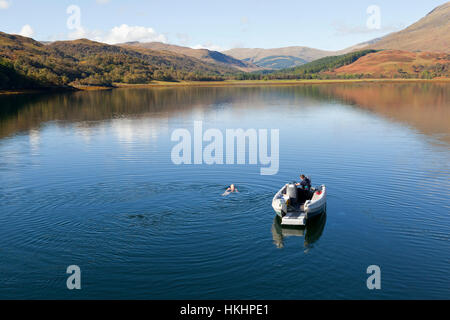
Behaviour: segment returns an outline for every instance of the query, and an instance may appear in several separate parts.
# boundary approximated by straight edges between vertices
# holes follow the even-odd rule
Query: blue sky
[[[253,47],[268,48],[298,45],[330,50],[337,50],[399,30],[420,19],[435,7],[446,2],[441,0],[413,1],[409,0],[343,0],[339,1],[323,0],[308,1],[298,0],[259,1],[249,0],[210,1],[198,0],[164,0],[130,0],[126,1],[114,0],[0,0],[0,32],[27,34],[38,40],[59,40],[85,37],[110,43],[121,42],[122,40],[161,41],[193,47],[208,47],[214,49],[227,49],[235,47]],[[366,23],[369,16],[366,9],[371,5],[377,5],[380,9],[380,29],[368,29]],[[79,6],[81,14],[80,26],[70,30],[67,26],[68,17],[67,8],[71,5]]]

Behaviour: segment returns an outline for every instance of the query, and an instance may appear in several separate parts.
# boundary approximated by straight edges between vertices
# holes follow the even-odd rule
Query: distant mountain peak
[[[443,10],[450,8],[450,2],[447,2],[443,4],[439,6],[438,6],[432,10],[427,14],[427,16],[433,13],[438,11]]]
[[[137,42],[123,44],[133,47],[138,47],[144,49],[160,51],[168,51],[198,59],[202,61],[207,63],[219,65],[225,67],[237,69],[243,71],[254,71],[262,69],[249,62],[242,61],[224,53],[207,49],[195,49],[178,45],[170,44],[159,42],[149,42],[145,43]]]
[[[287,47],[267,49],[257,48],[236,48],[224,51],[224,53],[237,59],[248,61],[266,69],[280,69],[294,67],[317,59],[336,54],[336,52],[322,50],[311,48],[304,46],[290,46]]]
[[[389,34],[370,45],[368,47],[376,49],[388,49],[414,51],[431,51],[449,53],[450,49],[450,2],[449,2],[437,7],[431,11],[425,16],[416,22],[404,29],[400,31]]]

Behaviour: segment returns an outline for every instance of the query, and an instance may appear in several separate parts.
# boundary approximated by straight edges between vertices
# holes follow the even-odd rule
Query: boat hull
[[[307,200],[300,208],[292,210],[288,208],[289,199],[286,199],[285,193],[287,185],[284,185],[277,193],[274,197],[272,202],[272,206],[275,212],[281,218],[281,225],[300,226],[304,226],[307,221],[321,215],[322,213],[326,211],[326,187],[323,185],[319,188],[315,190],[311,200]]]
[[[312,210],[308,210],[306,211],[307,217],[307,219],[312,219],[320,215],[326,211],[326,203],[324,203],[324,204],[317,208]]]

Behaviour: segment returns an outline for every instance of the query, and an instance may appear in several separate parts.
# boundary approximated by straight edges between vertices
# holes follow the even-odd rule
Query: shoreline
[[[133,84],[115,83],[114,86],[77,86],[70,88],[17,89],[7,90],[0,90],[0,96],[5,95],[17,95],[43,93],[75,92],[80,91],[107,91],[116,89],[131,88],[156,88],[185,87],[215,87],[238,86],[289,86],[315,84],[331,84],[354,83],[450,83],[450,78],[443,78],[441,79],[347,79],[313,80],[240,80],[210,81],[181,81],[177,82],[159,81],[153,81],[147,84]]]
[[[0,96],[5,95],[17,95],[34,94],[53,93],[74,92],[80,91],[83,90],[75,87],[53,87],[51,88],[45,88],[23,89],[16,89],[4,90],[0,90]]]
[[[255,86],[290,85],[319,84],[350,83],[403,83],[407,82],[416,83],[445,83],[450,82],[450,78],[444,78],[442,79],[341,79],[319,80],[243,80],[208,81],[186,81],[174,82],[156,81],[146,84],[113,84],[118,88],[135,88],[158,87],[206,87],[229,86]]]

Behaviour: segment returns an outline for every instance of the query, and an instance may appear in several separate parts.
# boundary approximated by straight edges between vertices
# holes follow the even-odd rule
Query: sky
[[[204,0],[71,0],[0,0],[0,31],[28,36],[41,41],[49,41],[85,38],[113,44],[130,41],[157,41],[197,48],[207,48],[220,51],[237,47],[256,48],[272,48],[288,46],[305,46],[326,50],[338,50],[400,30],[420,19],[437,6],[446,2],[442,0],[343,0],[339,1],[325,0],[308,1],[304,0],[230,0],[226,1]]]

